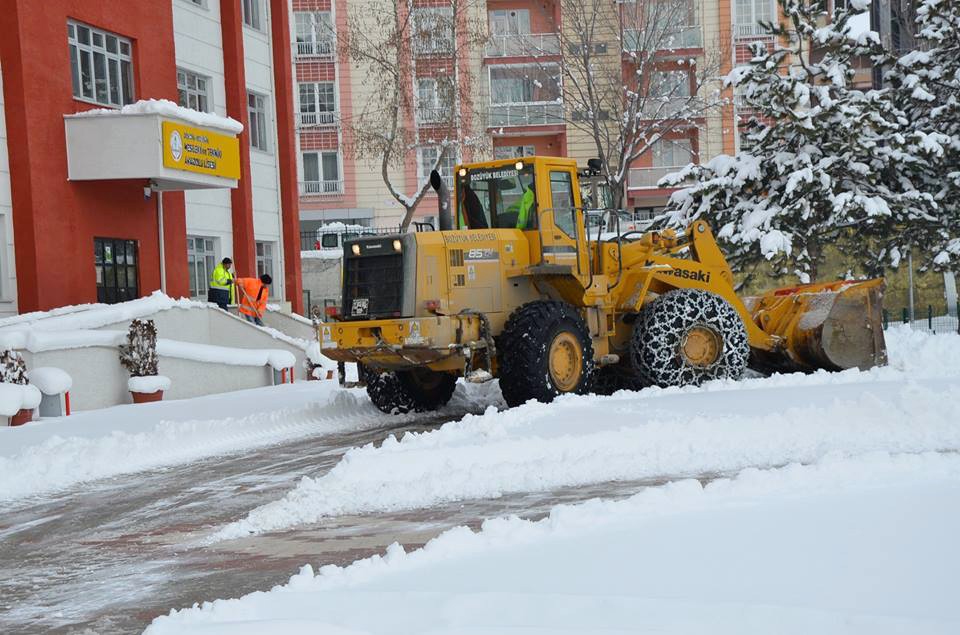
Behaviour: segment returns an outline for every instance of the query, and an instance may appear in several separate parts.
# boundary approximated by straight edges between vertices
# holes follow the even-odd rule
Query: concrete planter
[[[20,409],[17,413],[10,417],[9,422],[9,426],[16,426],[23,425],[33,420],[33,409]]]

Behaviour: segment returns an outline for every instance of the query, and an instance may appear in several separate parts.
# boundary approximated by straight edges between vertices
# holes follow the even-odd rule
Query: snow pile
[[[15,384],[0,382],[0,415],[11,417],[22,409],[32,410],[38,406],[42,397],[41,393],[36,386]]]
[[[236,134],[243,132],[243,125],[234,119],[210,113],[202,112],[182,107],[167,99],[147,99],[126,105],[119,109],[111,108],[103,108],[87,110],[76,113],[71,116],[80,118],[95,117],[110,117],[136,115],[157,115],[180,119],[198,126],[218,128]]]
[[[47,367],[38,367],[27,372],[30,383],[38,388],[43,394],[50,395],[58,395],[69,391],[72,386],[72,378],[67,372],[59,368]]]
[[[960,457],[953,455],[890,456],[884,454],[764,471],[752,469],[705,485],[691,479],[648,489],[622,502],[594,500],[581,505],[555,507],[549,517],[537,523],[513,518],[486,521],[477,534],[465,527],[453,528],[410,554],[394,543],[385,553],[344,567],[323,566],[316,575],[308,564],[284,586],[230,600],[219,600],[157,618],[145,633],[353,633],[401,635],[416,633],[653,633],[949,633],[960,629],[960,613],[955,596],[955,573],[960,563],[955,537],[960,528]]]
[[[423,419],[423,415],[385,416],[371,404],[363,390],[341,390],[335,382],[300,382],[291,384],[211,395],[194,399],[121,406],[72,414],[69,418],[53,418],[16,428],[0,427],[0,474],[15,474],[17,478],[0,478],[0,501],[21,498],[93,480],[164,466],[302,437],[384,427]],[[457,417],[468,411],[481,411],[479,404],[496,400],[496,390],[459,384],[451,402],[436,417]]]
[[[878,451],[916,452],[960,449],[960,426],[956,426],[955,405],[960,399],[960,336],[921,334],[895,328],[888,338],[894,367],[836,373],[777,375],[769,378],[711,382],[700,388],[649,388],[638,393],[622,391],[611,397],[567,396],[552,404],[531,403],[502,413],[491,407],[484,415],[470,416],[432,432],[388,439],[381,446],[352,449],[335,468],[319,479],[304,478],[287,496],[259,508],[216,533],[213,540],[231,539],[318,521],[334,515],[419,508],[464,499],[494,498],[507,493],[540,491],[610,481],[733,472],[752,466],[776,466],[796,461],[813,462],[833,452],[849,456]],[[917,404],[924,404],[923,417],[917,417]]]
[[[276,349],[244,349],[192,343],[163,339],[158,339],[157,344],[157,350],[161,357],[172,357],[202,362],[242,366],[262,366],[269,365],[276,370],[280,370],[293,367],[296,360],[295,356],[288,351]]]
[[[172,381],[167,377],[162,375],[152,375],[150,376],[130,377],[128,380],[128,391],[141,394],[152,394],[169,390]]]

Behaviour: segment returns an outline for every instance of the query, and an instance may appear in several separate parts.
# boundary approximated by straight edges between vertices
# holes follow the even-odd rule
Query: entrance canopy
[[[117,109],[97,109],[64,116],[67,146],[68,178],[72,181],[125,179],[150,180],[157,191],[168,191],[214,188],[236,188],[240,177],[240,157],[238,136],[243,126],[236,120],[183,108],[167,100],[145,100]]]

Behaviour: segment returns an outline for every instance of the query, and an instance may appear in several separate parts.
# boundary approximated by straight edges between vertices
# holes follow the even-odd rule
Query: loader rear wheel
[[[597,369],[594,374],[592,392],[599,395],[611,395],[620,390],[639,390],[644,387],[644,383],[634,369],[623,364],[616,364],[602,367]]]
[[[558,301],[535,301],[522,306],[511,313],[498,342],[500,387],[505,400],[511,408],[532,399],[548,403],[561,393],[585,394],[589,389],[594,368],[592,343],[586,326],[577,311],[569,304]]]
[[[373,403],[382,411],[389,414],[404,414],[410,412],[427,412],[435,410],[447,404],[455,390],[456,377],[452,374],[433,371],[425,368],[416,368],[411,370],[377,373],[367,371],[366,376],[367,393]]]
[[[707,380],[723,378],[739,378],[746,368],[749,355],[749,348],[746,330],[740,315],[729,303],[717,294],[695,289],[683,289],[669,292],[659,297],[643,309],[634,327],[631,351],[631,362],[638,375],[647,383],[664,387],[669,386],[698,385]]]

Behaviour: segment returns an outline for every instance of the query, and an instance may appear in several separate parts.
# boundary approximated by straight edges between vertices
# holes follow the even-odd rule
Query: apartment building
[[[220,258],[231,255],[240,276],[273,275],[272,299],[302,309],[299,256],[298,189],[289,5],[286,0],[43,0],[0,0],[0,203],[0,315],[89,302],[114,302],[144,296],[159,288],[174,296],[206,297],[209,272]],[[154,108],[149,100],[170,100],[190,111]],[[180,160],[195,150],[208,156],[204,162]]]
[[[484,42],[472,46],[469,56],[469,118],[486,142],[464,151],[465,156],[447,156],[440,170],[450,176],[454,164],[461,160],[538,154],[572,156],[582,163],[596,155],[595,142],[576,123],[583,115],[566,101],[560,64],[570,49],[572,24],[563,12],[563,0],[487,0],[474,7],[485,34]],[[301,227],[313,229],[323,222],[341,221],[373,226],[391,226],[400,220],[402,209],[387,193],[377,164],[352,158],[343,139],[343,124],[366,99],[376,99],[375,80],[342,56],[337,37],[347,32],[348,11],[372,11],[378,0],[349,3],[343,0],[293,0],[301,218]],[[776,0],[680,0],[685,7],[672,18],[670,48],[656,52],[659,72],[676,84],[671,90],[682,98],[693,86],[692,70],[713,60],[715,77],[703,90],[723,97],[726,103],[690,119],[685,126],[676,126],[630,166],[625,204],[641,214],[652,215],[664,205],[672,190],[656,187],[661,177],[692,161],[704,161],[720,153],[734,153],[740,146],[739,127],[750,115],[729,91],[721,91],[721,77],[750,58],[749,46],[758,41],[773,47],[773,38],[764,34],[758,23],[776,16]],[[431,69],[442,68],[452,41],[413,46],[415,75],[409,85],[417,106],[417,125],[428,130],[443,90],[443,78]],[[615,0],[605,6],[608,36],[594,44],[597,62],[621,69],[628,83],[638,40],[621,12],[636,11],[636,0]],[[409,195],[436,159],[436,149],[427,146],[411,151],[407,167],[392,178]],[[433,15],[451,11],[449,0],[412,0],[411,30]],[[432,220],[437,206],[430,194],[417,209],[416,220]]]

